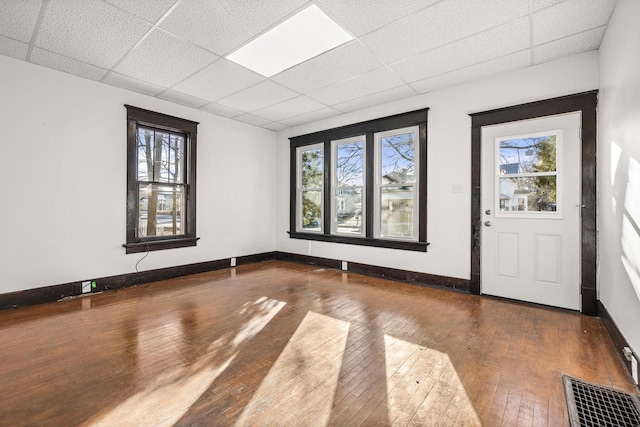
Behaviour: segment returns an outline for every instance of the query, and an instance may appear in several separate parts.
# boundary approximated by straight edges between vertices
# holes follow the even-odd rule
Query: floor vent
[[[564,375],[563,379],[571,427],[614,427],[623,426],[636,427],[640,426],[640,401],[637,396],[610,388],[593,384]]]

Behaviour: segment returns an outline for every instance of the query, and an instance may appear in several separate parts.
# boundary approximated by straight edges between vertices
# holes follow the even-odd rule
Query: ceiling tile
[[[240,111],[230,108],[215,103],[211,103],[199,108],[209,113],[224,117],[231,118],[244,114]]]
[[[174,89],[181,91],[188,94],[213,101],[217,100],[254,85],[266,78],[256,73],[223,58],[221,58],[187,79],[175,86]]]
[[[270,120],[255,116],[251,114],[244,114],[233,118],[236,120],[257,126],[262,126],[266,124],[271,122],[271,120]]]
[[[528,15],[528,0],[446,0],[438,3],[362,37],[361,41],[376,55],[387,63],[397,61],[491,28],[517,18]]]
[[[292,98],[298,94],[269,80],[267,80],[256,85],[236,93],[217,102],[219,104],[245,112],[251,112],[286,100]]]
[[[136,1],[128,0],[105,0],[105,1],[154,24],[175,4],[177,0],[134,0]]]
[[[30,42],[33,32],[35,28],[42,4],[42,0],[4,0],[0,2],[0,35],[7,36],[25,42]]]
[[[585,52],[591,50],[598,49],[607,27],[603,26],[544,44],[534,47],[534,63],[538,64],[560,58]]]
[[[411,84],[412,87],[420,93],[424,93],[440,89],[445,87],[452,86],[487,77],[511,70],[528,67],[531,61],[531,54],[529,49],[522,51],[457,70],[434,77],[419,81]]]
[[[290,127],[281,123],[275,122],[273,122],[268,124],[262,126],[262,127],[276,132]]]
[[[533,14],[533,24],[534,44],[537,45],[607,24],[607,23],[615,5],[615,0],[570,0],[545,9]]]
[[[198,108],[203,106],[209,103],[209,101],[186,94],[173,90],[169,89],[157,95],[157,97],[166,100],[182,105],[194,108]]]
[[[31,62],[74,75],[85,78],[98,81],[102,79],[107,72],[107,70],[51,52],[38,48],[34,48],[30,58]]]
[[[255,115],[269,119],[269,121],[276,121],[321,109],[327,106],[305,96],[300,96],[254,112]]]
[[[126,56],[124,60],[113,69],[120,73],[161,86],[171,87],[215,60],[216,56],[194,45],[184,41],[157,28],[141,43]]]
[[[183,0],[178,6],[160,25],[170,32],[193,42],[221,56],[227,53],[281,20],[305,4],[307,0],[245,0],[223,1],[199,0]]]
[[[287,87],[302,93],[308,92],[346,79],[380,67],[383,63],[373,55],[358,41],[353,41],[300,64],[272,77],[273,80]]]
[[[398,76],[386,67],[383,67],[320,89],[310,92],[306,95],[327,105],[333,105],[365,96],[403,85],[404,83]]]
[[[120,58],[130,50],[151,27],[148,23],[99,0],[50,0],[37,37],[36,45],[51,51],[104,68],[109,69],[115,65]]]
[[[337,0],[317,0],[318,5],[327,12],[340,24],[355,35],[360,36],[410,14],[429,5],[435,3],[440,0],[394,0],[390,1],[370,0],[351,1]]]
[[[0,55],[10,56],[25,61],[28,49],[28,44],[9,38],[0,35]]]
[[[414,82],[492,59],[529,48],[530,44],[529,18],[524,17],[483,32],[392,64],[389,66],[408,82]]]
[[[341,114],[339,111],[328,107],[326,108],[294,117],[279,121],[288,126],[295,126],[306,123],[309,123],[326,118],[335,116]]]
[[[118,87],[147,95],[154,96],[165,90],[166,88],[123,75],[113,72],[109,72],[107,76],[103,80],[103,82]]]
[[[335,105],[332,107],[345,113],[383,104],[401,99],[408,98],[417,94],[410,86],[403,85],[395,88],[349,101]]]

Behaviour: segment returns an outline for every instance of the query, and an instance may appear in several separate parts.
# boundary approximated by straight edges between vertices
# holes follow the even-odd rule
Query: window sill
[[[290,238],[306,240],[319,241],[366,246],[395,249],[414,251],[423,252],[427,252],[428,242],[401,241],[393,240],[388,240],[365,238],[357,238],[345,236],[298,232],[288,232]]]
[[[132,243],[123,244],[126,250],[126,254],[135,253],[147,252],[159,250],[179,248],[185,247],[196,246],[198,238],[183,238],[160,240],[154,240]]]

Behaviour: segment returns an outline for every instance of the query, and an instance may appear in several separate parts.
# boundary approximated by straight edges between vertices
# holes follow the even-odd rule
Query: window
[[[426,251],[426,129],[428,109],[412,112],[291,138],[291,202],[290,237],[295,238],[420,251]]]
[[[126,105],[128,122],[127,139],[128,148],[127,203],[127,234],[126,253],[132,253],[191,246],[195,246],[197,241],[195,231],[196,147],[198,123],[141,109]]]

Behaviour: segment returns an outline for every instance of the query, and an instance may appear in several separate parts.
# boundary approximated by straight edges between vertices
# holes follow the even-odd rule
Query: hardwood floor
[[[599,319],[566,312],[370,278],[349,273],[275,261],[225,269],[118,291],[9,311],[0,312],[0,426],[35,425],[151,425],[263,425],[286,426],[328,425],[549,426],[569,425],[561,376],[565,374],[631,392],[635,389]]]

